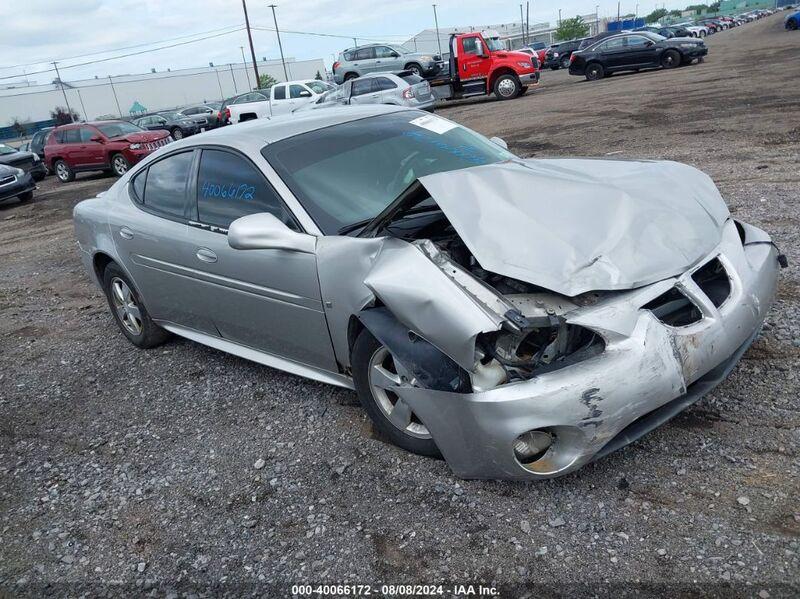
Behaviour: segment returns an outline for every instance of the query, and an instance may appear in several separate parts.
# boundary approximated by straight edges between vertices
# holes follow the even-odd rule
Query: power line
[[[150,49],[89,61],[60,67],[62,70],[70,68],[81,67],[144,54],[194,43],[223,36],[242,31],[244,27],[238,29],[204,37]],[[44,69],[46,70],[35,71],[27,73],[27,75],[39,74],[53,72],[55,69]],[[5,76],[0,77],[0,80],[12,79],[20,76],[16,74],[17,75]]]
[[[242,23],[240,24],[189,34],[172,38],[168,38],[156,41],[142,43],[82,54],[65,57],[54,59],[59,62],[103,54],[148,46],[173,41],[181,40],[192,37],[220,32],[228,29],[244,27]],[[0,66],[0,70],[5,70],[52,62],[52,60],[42,60],[21,64],[5,66]]]

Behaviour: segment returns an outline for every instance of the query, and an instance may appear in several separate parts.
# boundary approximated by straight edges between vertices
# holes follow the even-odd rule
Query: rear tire
[[[672,49],[668,49],[663,53],[661,60],[661,64],[664,69],[669,69],[677,67],[681,64],[681,54],[677,51]]]
[[[56,175],[58,179],[62,182],[71,182],[75,180],[75,173],[71,167],[67,163],[60,159],[54,162],[53,168]]]
[[[169,333],[154,323],[150,317],[134,286],[119,266],[112,262],[106,266],[103,275],[103,286],[112,315],[121,331],[131,343],[140,348],[147,349],[160,345],[169,337]]]
[[[605,75],[604,67],[600,64],[595,62],[590,64],[586,66],[585,73],[585,78],[589,81],[596,81],[602,79]]]
[[[495,82],[493,88],[495,96],[500,100],[509,100],[517,97],[520,93],[522,87],[517,77],[509,74],[505,74],[498,77]]]
[[[426,456],[440,458],[441,453],[421,422],[408,410],[409,417],[401,421],[411,420],[409,424],[403,428],[393,423],[388,414],[390,409],[393,417],[398,406],[403,410],[407,408],[402,399],[389,391],[379,388],[370,373],[374,369],[379,368],[398,378],[391,354],[368,330],[364,329],[355,341],[351,355],[352,372],[356,391],[362,406],[377,430],[394,444],[410,452]],[[399,419],[399,412],[395,420]]]

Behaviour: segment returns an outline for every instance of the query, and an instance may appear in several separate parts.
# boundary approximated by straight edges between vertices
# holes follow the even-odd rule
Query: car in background
[[[49,136],[44,151],[46,163],[62,183],[73,181],[77,172],[92,171],[109,171],[118,176],[124,175],[130,167],[149,154],[173,141],[170,132],[166,130],[147,131],[130,122],[118,120],[119,121],[100,121],[72,124],[56,127]]]
[[[788,30],[798,30],[800,27],[800,11],[798,11],[789,14],[785,17],[784,22],[785,28]]]
[[[691,37],[702,38],[707,37],[711,32],[709,28],[704,25],[700,25],[689,22],[679,23],[672,26],[675,27],[679,27],[684,29],[689,32]]]
[[[288,114],[307,104],[313,103],[326,93],[336,87],[329,83],[315,79],[291,81],[276,84],[267,89],[254,91],[237,97],[226,105],[226,116],[229,122],[233,124],[255,119]]]
[[[672,37],[698,37],[691,32],[687,27],[679,26],[668,26],[663,28],[658,32],[659,34],[669,38]],[[673,35],[667,35],[663,32],[668,32]]]
[[[430,112],[434,111],[435,99],[432,94],[430,84],[420,76],[410,71],[402,71],[398,73],[372,73],[347,81],[335,90],[331,91],[313,104],[307,106],[312,109],[341,105],[381,104],[403,106],[425,110]]]
[[[21,202],[26,202],[33,199],[33,192],[36,187],[33,177],[22,169],[4,164],[0,164],[0,202],[4,202],[11,199],[16,198]]]
[[[134,124],[143,129],[160,131],[163,130],[169,131],[174,140],[178,140],[183,138],[200,132],[200,127],[194,120],[177,112],[169,111],[163,111],[138,118],[132,121]]]
[[[41,159],[36,153],[24,150],[20,148],[14,148],[0,142],[0,164],[18,168],[31,175],[35,181],[40,181],[45,178],[47,171]]]
[[[421,52],[412,52],[398,45],[380,44],[371,44],[346,49],[340,53],[333,65],[333,72],[334,80],[337,84],[373,72],[387,72],[410,71],[422,77],[434,76],[442,70],[445,64],[441,55]]]
[[[650,32],[632,32],[603,39],[587,48],[573,53],[569,69],[571,75],[583,76],[590,81],[602,79],[606,74],[623,71],[637,71],[641,69],[661,67],[667,69],[690,63],[695,59],[702,60],[709,51],[703,41],[689,38],[676,38],[668,39]]]
[[[570,58],[573,52],[579,48],[583,38],[561,42],[553,45],[545,51],[545,60],[542,66],[553,70],[557,70],[561,68],[565,69],[569,68]]]
[[[177,111],[177,113],[192,120],[197,124],[201,131],[206,130],[213,129],[219,126],[218,114],[222,104],[221,102],[210,102],[210,103],[188,106]]]
[[[629,30],[622,30],[620,31],[611,31],[601,32],[594,36],[588,37],[583,39],[580,44],[578,49],[581,50],[585,49],[592,45],[596,42],[606,38],[630,32]]]
[[[525,54],[531,57],[531,60],[535,68],[540,69],[543,62],[543,60],[539,60],[539,52],[545,52],[547,48],[539,50],[535,50],[529,47],[524,47],[515,51]]]

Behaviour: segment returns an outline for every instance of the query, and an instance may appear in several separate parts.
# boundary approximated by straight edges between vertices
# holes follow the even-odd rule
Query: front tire
[[[55,161],[54,166],[54,170],[56,175],[59,180],[64,183],[71,182],[75,180],[75,173],[71,167],[64,161],[59,159]]]
[[[361,404],[377,430],[394,444],[408,451],[421,455],[440,458],[441,454],[427,429],[411,410],[404,400],[390,390],[393,384],[400,384],[402,368],[397,367],[391,354],[368,330],[364,329],[357,338],[352,350],[351,359],[354,384]]]
[[[150,317],[135,288],[121,268],[112,262],[106,268],[103,274],[103,286],[111,312],[121,331],[130,342],[139,348],[148,349],[161,344],[169,337],[169,333],[154,323]]]
[[[183,139],[184,135],[182,130],[181,129],[176,127],[171,132],[171,134],[174,140],[179,140]]]
[[[675,50],[670,49],[665,51],[663,55],[662,54],[661,64],[664,69],[669,69],[677,67],[681,64],[681,56],[679,52]]]
[[[496,97],[500,100],[509,100],[519,96],[521,89],[521,85],[517,77],[509,74],[499,76],[494,84],[494,92]]]
[[[570,65],[570,58],[568,57],[564,57],[561,61],[560,66],[561,64],[561,68],[566,69],[568,69]]]
[[[422,77],[422,66],[416,63],[409,63],[409,64],[405,66],[405,70],[409,71],[418,76]]]
[[[111,160],[112,168],[112,172],[118,177],[124,176],[128,170],[130,166],[126,158],[121,154],[114,154]]]
[[[796,19],[789,19],[786,24],[786,29],[789,30],[797,30],[800,25]]]
[[[591,63],[586,67],[585,74],[585,78],[589,81],[596,81],[601,79],[605,76],[605,72],[603,66],[598,63]]]

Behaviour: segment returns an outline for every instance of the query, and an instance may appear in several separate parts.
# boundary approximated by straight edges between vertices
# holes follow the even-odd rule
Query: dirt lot
[[[800,35],[784,31],[777,15],[709,38],[710,56],[704,64],[663,72],[617,75],[593,84],[560,72],[544,72],[542,86],[518,101],[478,102],[445,108],[440,113],[489,135],[500,135],[521,155],[645,157],[683,161],[705,170],[717,181],[734,214],[769,231],[790,260],[765,331],[722,387],[670,423],[622,451],[565,478],[536,484],[457,481],[442,462],[406,454],[376,437],[352,393],[285,374],[178,339],[150,352],[138,351],[117,332],[102,297],[82,272],[72,236],[71,210],[75,203],[110,186],[113,178],[85,175],[71,185],[43,182],[33,204],[0,206],[0,594],[147,593],[153,585],[180,593],[212,586],[231,595],[260,590],[267,596],[286,596],[291,582],[436,583],[488,582],[501,586],[504,597],[556,594],[543,585],[572,585],[564,595],[621,594],[636,588],[646,597],[679,585],[688,593],[759,597],[796,596],[800,589],[800,433],[800,281],[798,277],[800,230]]]

